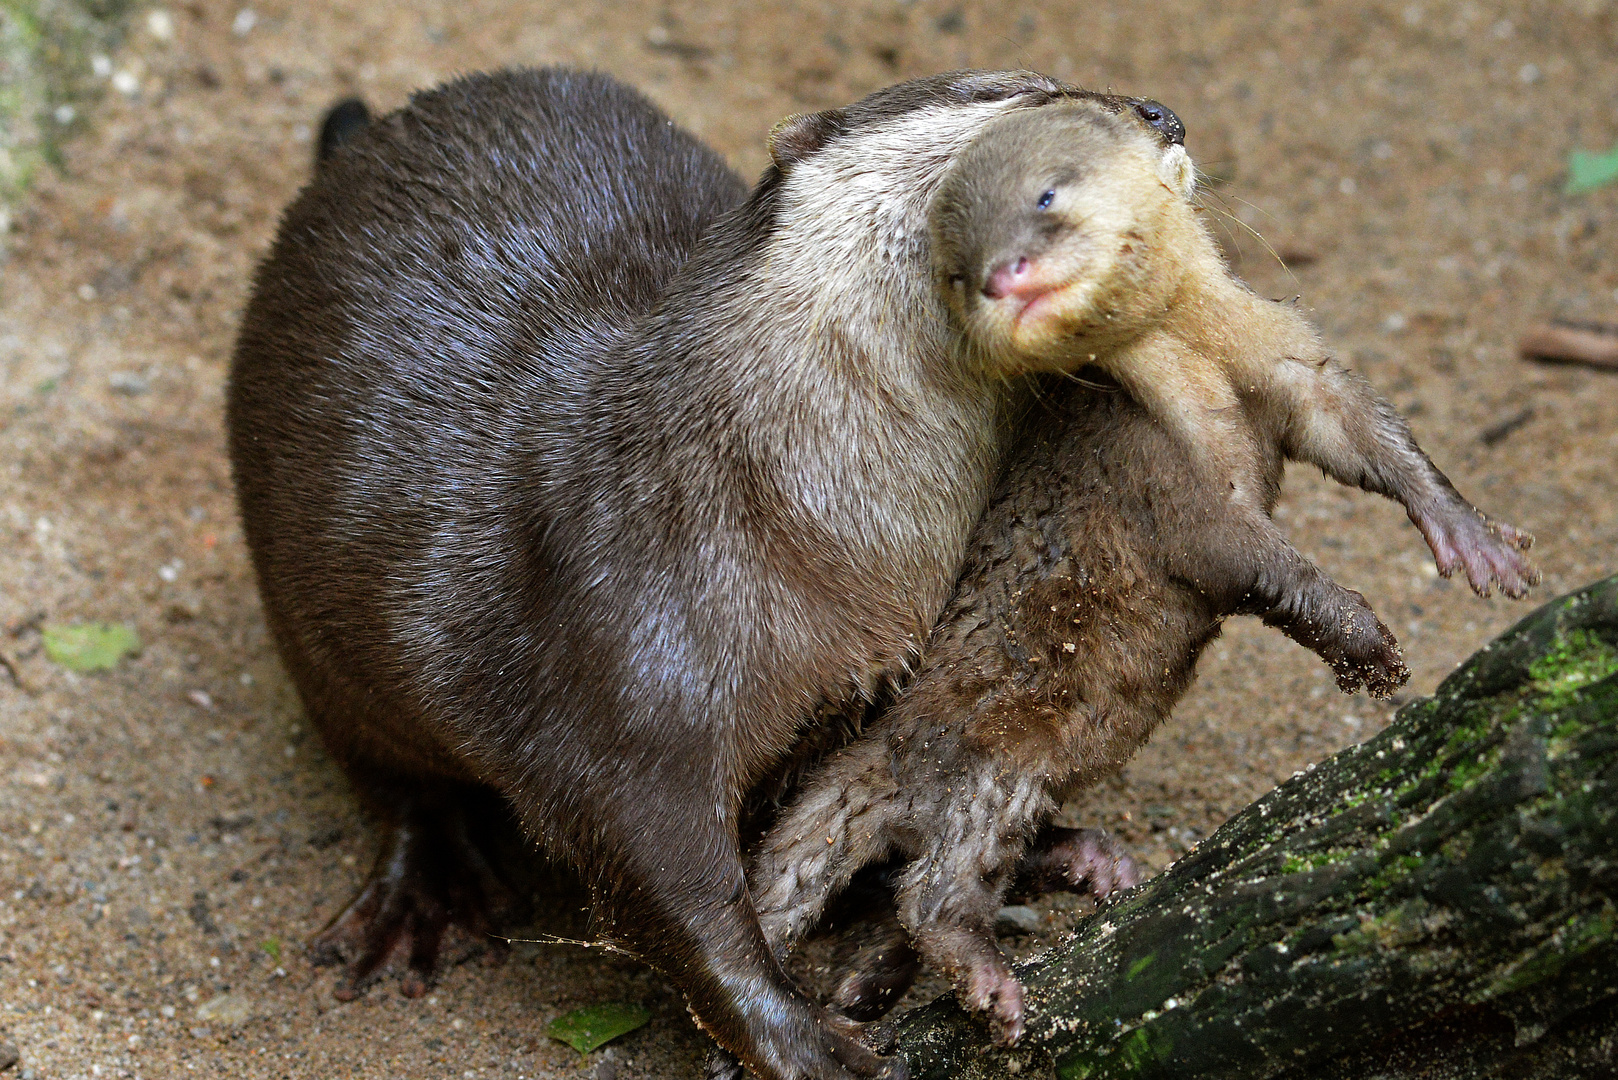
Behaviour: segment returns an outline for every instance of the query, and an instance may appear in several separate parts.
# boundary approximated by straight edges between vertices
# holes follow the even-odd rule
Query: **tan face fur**
[[[930,209],[935,281],[958,322],[988,364],[1003,372],[1074,369],[1160,321],[1189,271],[1185,253],[1207,248],[1190,200],[1194,189],[1193,169],[1182,145],[1164,145],[1159,135],[1129,113],[1111,113],[1085,101],[1069,101],[997,117],[952,164]]]

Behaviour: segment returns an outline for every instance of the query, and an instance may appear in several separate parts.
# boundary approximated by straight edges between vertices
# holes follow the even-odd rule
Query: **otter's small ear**
[[[792,165],[820,149],[845,128],[843,111],[834,109],[814,113],[790,115],[776,124],[769,133],[767,144],[771,158],[778,169],[785,171]]]

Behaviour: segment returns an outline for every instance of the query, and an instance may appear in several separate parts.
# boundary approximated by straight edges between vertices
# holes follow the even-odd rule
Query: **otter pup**
[[[1405,422],[1368,385],[1327,358],[1310,326],[1290,307],[1258,299],[1229,273],[1194,214],[1188,158],[1156,149],[1106,113],[1077,100],[996,119],[954,162],[933,203],[932,225],[938,280],[986,365],[1042,367],[1075,355],[1118,379],[1129,393],[1060,386],[1032,413],[991,506],[978,524],[957,592],[929,640],[917,678],[874,727],[815,772],[760,846],[750,878],[761,920],[778,951],[792,946],[861,866],[898,857],[897,914],[924,958],[952,979],[965,1006],[988,1012],[1002,1042],[1015,1042],[1022,1028],[1021,991],[991,931],[995,912],[1030,840],[1067,795],[1118,769],[1164,718],[1192,680],[1197,659],[1226,616],[1251,612],[1323,656],[1343,690],[1388,695],[1408,677],[1396,642],[1359,594],[1336,585],[1292,547],[1270,519],[1285,459],[1312,461],[1340,481],[1400,499],[1447,574],[1463,566],[1475,590],[1521,596],[1538,576],[1523,554],[1530,537],[1490,521],[1464,501],[1416,445]],[[1065,834],[1067,882],[1130,880],[1103,836],[1089,831]],[[907,960],[889,949],[883,972],[854,974],[838,996],[845,1005],[874,985],[888,1001],[901,989]]]
[[[1079,100],[1051,109],[1010,114],[989,125],[952,164],[931,210],[936,272],[956,318],[991,367],[1037,369],[1093,363],[1113,377],[1155,417],[1197,452],[1201,483],[1224,488],[1256,518],[1264,493],[1250,486],[1253,440],[1275,431],[1288,457],[1317,465],[1333,478],[1400,501],[1428,543],[1444,576],[1463,569],[1473,590],[1486,597],[1495,585],[1519,599],[1538,578],[1525,552],[1533,539],[1504,523],[1492,522],[1461,498],[1415,443],[1407,424],[1368,385],[1332,360],[1308,323],[1290,307],[1261,300],[1229,272],[1191,202],[1195,173],[1181,147],[1164,154],[1139,129]],[[1260,435],[1239,406],[1245,398],[1259,402]]]
[[[787,119],[770,135],[772,164],[749,196],[725,165],[642,97],[602,76],[547,69],[470,77],[414,97],[407,107],[342,139],[285,215],[272,251],[258,270],[232,365],[227,415],[232,466],[268,624],[313,724],[387,831],[366,888],[316,941],[317,953],[350,957],[338,994],[352,997],[393,953],[408,957],[407,994],[425,989],[447,923],[482,927],[504,893],[482,850],[487,792],[509,805],[529,838],[577,867],[592,893],[599,934],[666,970],[702,1026],[765,1080],[897,1075],[792,984],[768,946],[747,890],[736,826],[743,796],[801,736],[821,703],[866,697],[912,659],[947,599],[1026,390],[965,346],[933,281],[928,209],[951,160],[995,117],[1079,96],[1169,147],[1172,115],[1132,99],[1089,94],[1030,73],[954,73],[897,85],[842,108]]]

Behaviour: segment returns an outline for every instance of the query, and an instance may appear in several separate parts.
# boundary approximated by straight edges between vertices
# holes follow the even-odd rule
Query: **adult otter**
[[[641,97],[603,77],[551,70],[475,76],[427,93],[348,139],[287,212],[272,252],[258,271],[233,363],[227,413],[233,471],[269,626],[314,725],[389,832],[369,884],[316,944],[352,956],[339,992],[352,995],[396,949],[410,956],[406,992],[423,990],[448,920],[479,926],[501,890],[476,844],[478,799],[491,790],[512,806],[529,836],[578,867],[593,895],[600,933],[663,968],[681,988],[699,1022],[764,1078],[882,1076],[889,1067],[796,990],[767,946],[746,887],[735,824],[742,795],[798,737],[819,702],[865,696],[913,656],[951,592],[970,529],[985,503],[1022,389],[962,344],[932,283],[927,209],[952,156],[995,116],[1075,96],[1097,102],[1169,144],[1165,113],[1130,99],[1092,95],[1028,73],[955,73],[898,85],[845,108],[787,119],[771,135],[772,164],[750,196],[720,161]]]
[[[993,937],[993,918],[1027,845],[1065,796],[1122,766],[1189,687],[1198,657],[1229,614],[1256,613],[1327,660],[1343,690],[1388,695],[1408,678],[1396,642],[1359,595],[1335,584],[1291,546],[1270,519],[1285,459],[1312,461],[1339,480],[1400,499],[1422,530],[1445,574],[1462,565],[1480,595],[1494,584],[1519,597],[1538,576],[1522,553],[1532,539],[1472,509],[1419,449],[1402,419],[1364,383],[1327,358],[1312,328],[1290,307],[1259,299],[1232,277],[1194,214],[1187,159],[1160,150],[1108,113],[1079,100],[997,119],[954,161],[931,211],[938,272],[971,339],[1007,368],[1081,354],[1139,395],[1069,386],[1053,389],[1049,412],[1036,409],[992,504],[977,527],[957,593],[928,643],[919,675],[877,725],[816,772],[761,845],[751,876],[759,916],[777,949],[790,948],[861,866],[899,857],[898,915],[924,958],[951,977],[965,1005],[988,1012],[1002,1041],[1015,1041],[1022,1027],[1021,990]],[[1064,836],[1070,873],[1113,857],[1093,833]],[[861,985],[903,983],[880,973],[856,976],[841,994],[858,999]],[[890,950],[884,964],[902,971],[907,960]]]

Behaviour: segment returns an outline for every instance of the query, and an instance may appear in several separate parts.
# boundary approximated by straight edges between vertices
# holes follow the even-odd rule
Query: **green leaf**
[[[1618,180],[1618,147],[1604,154],[1599,154],[1576,150],[1570,155],[1568,180],[1565,189],[1566,194],[1579,194]]]
[[[588,1053],[610,1041],[645,1025],[650,1019],[649,1011],[638,1005],[623,1003],[608,1003],[579,1009],[557,1018],[546,1028],[549,1036],[572,1046],[582,1054]]]
[[[261,949],[269,955],[273,962],[280,963],[282,944],[278,938],[271,937],[260,943]]]
[[[47,657],[59,665],[75,671],[84,672],[114,668],[124,656],[138,651],[142,645],[134,627],[119,624],[85,623],[66,625],[46,625],[41,632]]]

